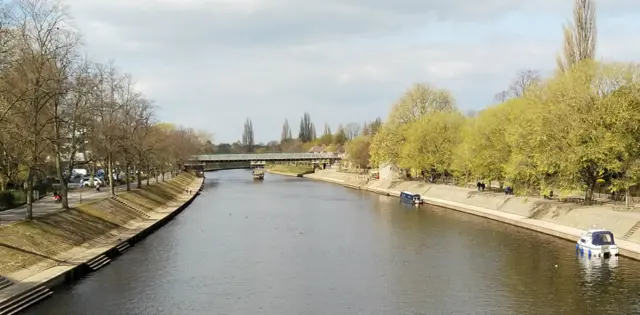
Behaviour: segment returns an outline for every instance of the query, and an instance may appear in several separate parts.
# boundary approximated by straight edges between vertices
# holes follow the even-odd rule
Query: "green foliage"
[[[389,117],[389,124],[396,125],[410,123],[419,119],[423,116],[436,112],[449,111],[456,111],[455,102],[450,92],[446,90],[436,88],[427,84],[419,83],[414,85],[404,93],[402,97],[394,104]]]
[[[354,164],[362,168],[368,167],[370,158],[369,149],[371,142],[371,138],[368,136],[359,136],[347,143],[345,150],[349,160]]]
[[[400,152],[401,146],[404,141],[403,132],[403,127],[401,126],[395,127],[388,124],[384,124],[377,134],[373,138],[370,147],[370,161],[372,165],[381,165],[388,162],[391,163],[397,163],[400,157]]]
[[[451,171],[452,160],[454,150],[458,145],[460,141],[460,131],[464,123],[465,119],[462,115],[456,112],[435,112],[431,114],[425,115],[408,125],[404,132],[404,138],[406,139],[401,148],[398,165],[403,168],[424,171],[434,174],[442,174]]]
[[[446,101],[447,92],[421,85],[414,86],[393,107],[388,120],[372,138],[369,149],[371,165],[378,165],[389,162],[403,168],[440,174],[449,172],[466,181],[484,180],[489,181],[495,180],[510,185],[520,192],[540,192],[552,189],[559,191],[583,190],[587,200],[592,199],[596,183],[603,183],[613,191],[625,190],[640,182],[640,67],[632,64],[605,64],[586,60],[547,80],[529,86],[518,96],[484,110],[474,117],[466,119],[455,110],[452,101]],[[349,151],[357,150],[356,144],[348,144]],[[430,96],[434,101],[426,101]]]

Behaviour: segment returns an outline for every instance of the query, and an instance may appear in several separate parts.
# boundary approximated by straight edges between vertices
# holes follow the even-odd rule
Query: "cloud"
[[[86,49],[100,60],[114,59],[121,68],[133,74],[142,90],[159,105],[159,118],[215,132],[217,141],[232,141],[241,137],[243,121],[247,116],[253,119],[257,140],[262,141],[278,138],[282,122],[287,117],[294,127],[303,112],[308,111],[317,125],[358,122],[386,115],[391,104],[414,82],[428,82],[451,90],[463,109],[480,108],[491,103],[494,94],[505,87],[519,69],[531,68],[550,72],[560,47],[561,26],[571,15],[570,1],[544,0],[535,1],[489,0],[478,5],[466,0],[395,1],[371,0],[329,0],[318,2],[283,0],[73,0],[68,2],[76,23],[85,35]],[[640,51],[633,30],[640,28],[640,22],[632,18],[640,12],[640,2],[629,0],[598,1],[599,55],[602,59],[633,61]]]

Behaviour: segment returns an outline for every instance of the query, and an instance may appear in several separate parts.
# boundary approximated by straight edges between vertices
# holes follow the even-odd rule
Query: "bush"
[[[0,192],[0,209],[5,210],[3,209],[8,209],[13,207],[15,199],[13,192],[9,191],[3,191],[5,192]]]

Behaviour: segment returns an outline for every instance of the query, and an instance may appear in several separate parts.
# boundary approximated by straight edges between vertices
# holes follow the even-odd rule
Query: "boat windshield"
[[[593,245],[613,245],[615,244],[613,234],[610,232],[604,231],[600,231],[602,232],[594,232],[592,236],[592,241]]]
[[[413,200],[418,201],[420,200],[420,195],[414,195],[413,198]]]

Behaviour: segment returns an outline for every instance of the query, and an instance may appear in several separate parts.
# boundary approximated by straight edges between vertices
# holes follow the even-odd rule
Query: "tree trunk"
[[[68,184],[65,177],[63,173],[62,164],[61,158],[59,153],[57,153],[56,156],[56,161],[55,161],[58,179],[60,182],[60,191],[59,193],[61,197],[62,208],[65,209],[69,209],[68,192]],[[71,169],[67,171],[69,171],[71,174],[72,170]]]
[[[586,204],[591,204],[593,200],[593,195],[597,179],[595,179],[588,183],[587,189],[585,195],[585,200]]]
[[[92,165],[89,169],[90,181],[90,186],[93,187],[94,185],[95,177],[96,169],[95,171],[95,166]]]
[[[108,170],[109,184],[110,194],[111,196],[115,196],[115,190],[113,174],[112,157],[110,152],[108,155]]]
[[[131,191],[130,178],[129,162],[125,162],[125,166],[124,171],[125,171],[125,175],[126,191]]]
[[[33,219],[33,190],[34,186],[33,183],[34,172],[33,167],[30,167],[28,171],[26,193],[26,215],[24,219],[29,220]]]
[[[151,170],[149,165],[147,165],[146,170],[147,174],[146,181],[146,185],[149,186],[150,184]]]
[[[165,179],[165,173],[163,169],[162,174],[162,180],[164,183]]]
[[[141,166],[139,162],[136,167],[136,173],[137,187],[138,189],[142,188],[142,181]]]
[[[630,186],[626,188],[625,195],[625,204],[627,209],[631,208],[631,199],[630,190]]]

